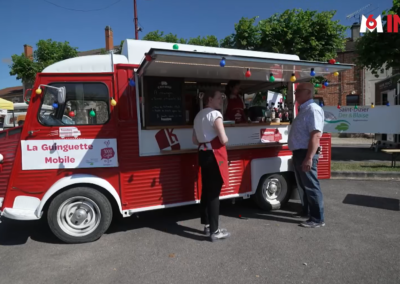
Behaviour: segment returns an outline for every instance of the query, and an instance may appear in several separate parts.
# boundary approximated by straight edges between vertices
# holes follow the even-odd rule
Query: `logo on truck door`
[[[156,140],[160,150],[165,150],[169,148],[172,150],[180,150],[180,144],[177,136],[173,132],[174,129],[162,129],[155,134],[155,138]]]

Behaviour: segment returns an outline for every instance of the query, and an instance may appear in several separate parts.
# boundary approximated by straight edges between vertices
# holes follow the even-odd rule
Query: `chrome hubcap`
[[[57,214],[57,220],[58,224],[63,231],[69,235],[77,237],[85,236],[91,233],[99,226],[101,218],[101,214],[100,210],[98,206],[95,202],[90,199],[86,197],[81,197],[79,196],[70,198],[60,205]]]
[[[279,180],[275,178],[269,178],[264,182],[263,189],[263,197],[268,200],[276,200],[280,194],[281,192],[281,188],[282,188],[281,184]]]

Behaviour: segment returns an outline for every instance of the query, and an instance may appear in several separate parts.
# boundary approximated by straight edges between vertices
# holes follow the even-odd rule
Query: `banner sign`
[[[343,106],[339,109],[336,107],[329,107],[325,106],[323,107],[325,118],[324,132],[329,133],[365,133],[388,134],[400,134],[400,105],[394,106],[377,106],[373,107],[369,106],[358,106],[357,108],[354,106]]]
[[[83,168],[93,168],[114,167],[118,167],[117,143],[115,139],[94,139],[64,140],[31,140],[21,141],[22,157],[22,170],[62,169]]]

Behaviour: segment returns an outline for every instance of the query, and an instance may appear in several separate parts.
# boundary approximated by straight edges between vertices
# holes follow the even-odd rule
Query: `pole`
[[[134,1],[134,16],[135,32],[135,39],[137,40],[139,39],[138,34],[138,22],[137,11],[137,7],[136,0],[132,0]]]

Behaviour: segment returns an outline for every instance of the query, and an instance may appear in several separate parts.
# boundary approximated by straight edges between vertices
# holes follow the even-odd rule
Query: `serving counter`
[[[283,147],[287,142],[290,124],[287,122],[278,123],[270,122],[258,122],[259,123],[224,124],[226,133],[229,139],[227,146],[228,150],[261,148],[268,147]],[[197,146],[192,143],[193,125],[181,125],[179,126],[171,126],[147,127],[140,131],[140,156],[147,156],[175,154],[191,153],[197,151]]]

